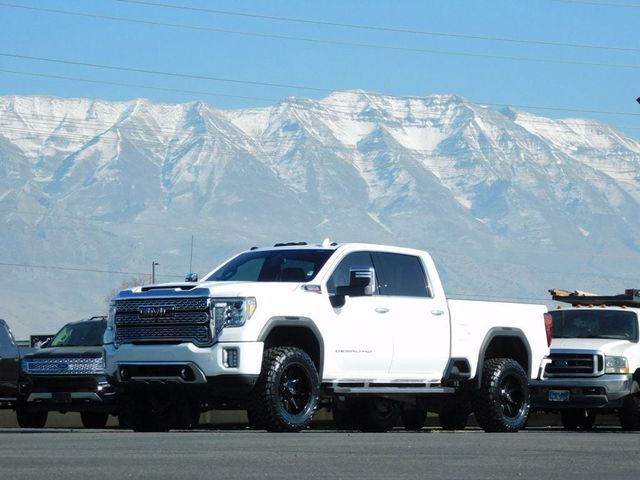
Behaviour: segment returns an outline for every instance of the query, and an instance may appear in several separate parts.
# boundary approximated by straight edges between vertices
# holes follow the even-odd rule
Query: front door
[[[329,323],[325,340],[325,379],[340,380],[347,382],[378,380],[387,378],[392,356],[392,343],[390,329],[385,311],[384,300],[377,293],[377,285],[372,296],[346,297],[345,305],[335,308],[328,304],[328,317],[332,319]],[[371,253],[367,252],[351,252],[340,261],[327,282],[327,290],[330,295],[334,293],[337,286],[348,285],[351,267],[372,267]]]

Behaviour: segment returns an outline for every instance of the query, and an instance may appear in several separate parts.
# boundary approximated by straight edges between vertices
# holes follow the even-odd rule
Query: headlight
[[[605,361],[605,373],[610,374],[625,374],[629,373],[628,361],[626,357],[616,356],[606,356]]]
[[[109,305],[109,309],[107,322],[107,326],[104,333],[103,340],[103,344],[113,344],[117,347],[115,344],[115,315],[116,309],[115,302],[111,301]]]
[[[215,319],[216,326],[221,328],[226,327],[239,327],[244,325],[247,320],[251,318],[257,307],[257,303],[255,297],[249,297],[245,298],[225,299],[214,299],[212,302],[213,315]]]

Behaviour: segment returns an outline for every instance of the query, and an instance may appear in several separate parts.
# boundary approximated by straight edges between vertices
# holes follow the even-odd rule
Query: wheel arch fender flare
[[[310,317],[274,316],[269,319],[262,328],[258,336],[257,340],[266,344],[271,335],[277,332],[284,332],[288,333],[296,329],[305,330],[313,337],[308,337],[307,340],[313,338],[317,345],[317,351],[308,351],[305,349],[316,365],[320,381],[322,381],[323,368],[324,364],[324,342],[323,337],[315,322]],[[296,346],[300,349],[304,341],[299,342],[286,342],[292,344],[289,346]]]
[[[492,353],[488,350],[492,345],[494,341],[502,339],[510,341],[517,340],[521,341],[525,348],[526,352],[526,366],[522,365],[529,380],[531,377],[532,367],[532,354],[529,342],[525,334],[521,329],[512,327],[494,327],[489,330],[482,342],[479,350],[477,367],[474,382],[477,389],[481,386],[484,362],[488,353]],[[513,358],[517,361],[521,359]]]

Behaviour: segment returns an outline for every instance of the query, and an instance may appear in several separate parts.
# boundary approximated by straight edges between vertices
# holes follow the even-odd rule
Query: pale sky
[[[110,0],[0,0],[0,95],[46,95],[124,100],[142,97],[155,101],[175,103],[201,100],[221,109],[272,105],[286,96],[323,97],[333,90],[362,89],[378,93],[402,96],[425,96],[433,94],[457,94],[477,103],[513,106],[545,116],[594,118],[607,122],[640,139],[640,106],[635,100],[640,94],[640,3],[623,0],[508,0],[326,1]]]

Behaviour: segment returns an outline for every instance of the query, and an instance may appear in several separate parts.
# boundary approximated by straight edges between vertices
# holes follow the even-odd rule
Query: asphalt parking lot
[[[137,478],[164,479],[222,478],[227,479],[261,478],[299,479],[306,478],[354,479],[405,479],[422,478],[459,479],[463,478],[494,479],[534,478],[539,479],[632,478],[640,473],[638,450],[640,435],[609,428],[600,428],[588,433],[565,432],[560,429],[539,428],[512,434],[488,434],[476,428],[457,432],[444,432],[438,429],[409,432],[398,430],[380,434],[326,430],[309,430],[295,434],[276,434],[245,429],[219,429],[151,434],[112,429],[103,430],[65,429],[0,429],[0,478],[16,480],[23,479]]]

